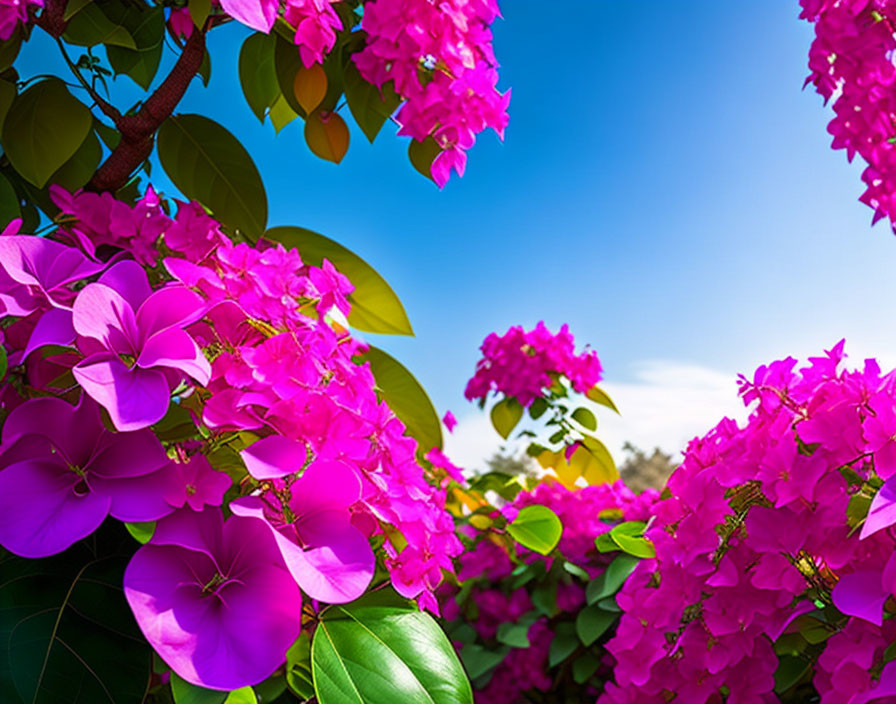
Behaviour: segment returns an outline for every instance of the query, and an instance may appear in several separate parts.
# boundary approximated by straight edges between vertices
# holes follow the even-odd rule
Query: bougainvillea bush
[[[177,105],[191,84],[207,81],[212,61],[205,36],[227,22],[247,25],[238,74],[250,110],[279,129],[292,119],[304,119],[307,146],[320,157],[339,162],[348,148],[348,114],[371,142],[390,119],[409,140],[412,165],[442,186],[452,171],[461,173],[476,136],[488,127],[503,134],[509,93],[499,93],[490,27],[498,12],[495,2],[240,0],[157,3],[128,0],[37,0],[0,5],[0,419],[0,702],[96,704],[307,701],[471,702],[471,688],[453,648],[430,614],[439,611],[435,592],[461,550],[443,488],[433,481],[422,455],[441,448],[441,427],[424,393],[398,361],[349,332],[413,334],[404,309],[388,284],[362,259],[324,236],[296,227],[268,228],[266,191],[250,156],[234,135],[207,116],[176,114]],[[59,75],[20,75],[18,52],[40,33],[58,55]],[[183,199],[141,183],[159,163]],[[146,92],[135,106],[119,104],[122,80]]]
[[[494,471],[465,479],[442,452],[432,452],[426,458],[456,481],[448,482],[448,506],[456,515],[458,533],[466,549],[459,557],[457,575],[439,589],[443,619],[472,680],[476,702],[495,703],[579,701],[600,691],[612,663],[603,647],[613,632],[620,611],[613,597],[640,559],[653,554],[651,546],[640,537],[657,493],[651,490],[637,497],[621,483],[609,452],[593,434],[597,426],[593,401],[616,410],[610,398],[600,389],[601,365],[594,351],[575,352],[574,340],[566,325],[555,335],[541,322],[531,332],[515,326],[502,335],[492,334],[482,343],[482,357],[466,390],[466,397],[483,405],[492,401],[491,415],[495,428],[506,440],[519,424],[518,438],[544,467],[540,475],[513,476]],[[530,422],[522,421],[525,407]]]
[[[705,436],[690,442],[681,465],[671,476],[645,535],[656,548],[656,559],[641,561],[616,599],[624,612],[616,633],[606,646],[616,661],[614,678],[598,702],[668,702],[672,697],[690,702],[807,702],[840,703],[891,702],[896,696],[896,633],[892,626],[896,545],[893,485],[896,462],[896,372],[884,373],[873,359],[856,369],[846,369],[842,343],[802,367],[791,357],[759,368],[751,379],[741,378],[740,395],[753,409],[745,426],[725,418]]]

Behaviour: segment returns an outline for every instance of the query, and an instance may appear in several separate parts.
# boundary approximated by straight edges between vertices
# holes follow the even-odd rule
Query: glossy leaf
[[[21,217],[21,210],[19,200],[14,188],[6,177],[0,174],[0,232],[14,219]]]
[[[303,632],[287,652],[286,667],[285,671],[287,684],[291,691],[304,700],[314,697],[314,691],[311,667],[311,643],[308,632]]]
[[[39,188],[44,186],[52,174],[75,154],[88,136],[93,120],[90,112],[86,106],[70,94],[64,83],[60,79],[52,78],[35,83],[15,98],[7,114],[3,125],[1,141],[6,155],[18,173],[25,179]]]
[[[101,44],[122,47],[136,51],[137,47],[134,39],[128,30],[119,22],[111,20],[103,10],[99,3],[91,2],[78,11],[70,20],[63,35],[63,39],[70,44],[81,46],[93,46]]]
[[[99,165],[102,158],[102,149],[95,133],[91,131],[75,154],[50,177],[48,182],[62,186],[72,193],[88,183]]]
[[[498,666],[506,657],[510,650],[510,647],[503,647],[496,650],[491,650],[477,644],[472,644],[464,647],[461,652],[461,658],[465,668],[469,677],[474,680]]]
[[[143,544],[147,543],[151,538],[155,531],[156,525],[156,521],[150,521],[148,522],[142,522],[126,523],[124,524],[127,530],[130,534],[138,543]]]
[[[275,37],[257,32],[252,34],[243,42],[239,56],[239,77],[244,96],[250,108],[257,118],[263,123],[267,112],[281,96],[281,93],[274,64]]]
[[[583,462],[582,473],[588,483],[594,485],[612,482],[619,479],[618,469],[609,451],[601,440],[589,435],[585,435],[581,442],[590,457],[586,463],[584,455],[581,460]]]
[[[282,94],[278,94],[278,96],[268,113],[274,129],[277,134],[287,125],[297,118],[298,114],[292,109]]]
[[[586,393],[586,397],[591,400],[612,410],[618,414],[620,412],[612,400],[602,389],[595,385]]]
[[[311,151],[319,158],[339,164],[348,150],[350,138],[348,128],[341,116],[337,113],[317,111],[307,115],[304,132],[305,140]]]
[[[506,397],[494,405],[491,410],[490,415],[492,424],[495,429],[502,438],[507,439],[522,417],[523,413],[523,406],[514,398],[510,397]]]
[[[406,426],[408,434],[417,440],[420,451],[424,454],[434,447],[441,448],[443,443],[441,427],[437,413],[431,401],[423,388],[410,372],[399,362],[385,352],[371,345],[361,359],[370,363],[371,370],[376,380],[376,386],[380,396]]]
[[[354,253],[332,240],[305,228],[287,226],[270,228],[264,235],[266,240],[282,243],[285,247],[298,249],[303,261],[319,267],[326,258],[343,274],[348,277],[355,289],[348,299],[352,306],[348,321],[351,326],[361,331],[382,334],[413,335],[413,331],[401,302],[391,287],[369,264]]]
[[[158,70],[162,53],[165,25],[163,10],[161,6],[150,8],[140,5],[126,5],[110,4],[105,11],[109,18],[127,29],[136,46],[136,50],[113,46],[107,46],[106,51],[109,62],[115,73],[127,75],[145,90],[149,88]]]
[[[301,106],[296,98],[294,91],[295,78],[299,70],[304,66],[300,58],[299,53],[293,43],[278,34],[272,34],[274,45],[274,68],[281,94],[295,113],[304,118],[308,114]]]
[[[26,560],[4,553],[0,561],[0,667],[0,700],[6,704],[58,702],[60,693],[65,693],[65,704],[96,704],[100,702],[141,702],[149,686],[150,650],[135,623],[122,593],[122,577],[129,551],[119,547],[119,539],[134,545],[119,526],[111,523],[86,542],[79,543],[60,555],[38,560]],[[114,531],[114,541],[107,542],[104,535]]]
[[[212,4],[211,0],[188,0],[188,10],[195,26],[201,30],[212,9]]]
[[[294,81],[293,90],[297,101],[308,114],[312,113],[321,103],[327,94],[328,82],[326,72],[320,64],[314,64],[310,67],[303,66],[297,71]]]
[[[503,623],[498,627],[496,635],[497,641],[515,648],[526,648],[530,647],[530,642],[528,638],[528,632],[531,622],[525,622],[519,623]]]
[[[545,556],[552,551],[558,543],[562,534],[563,526],[558,516],[549,508],[539,505],[531,505],[523,508],[507,529],[508,533],[523,546]]]
[[[576,630],[580,640],[586,647],[589,646],[604,634],[617,618],[617,614],[604,611],[598,607],[591,605],[579,611],[576,620]]]
[[[6,116],[17,94],[17,90],[15,84],[5,80],[0,80],[0,132],[2,128]]]
[[[646,524],[633,521],[619,524],[610,531],[609,536],[619,547],[623,551],[640,558],[653,558],[656,554],[653,545],[646,539],[642,537]]]
[[[178,189],[187,197],[198,201],[210,209],[218,220],[230,229],[254,241],[262,235],[267,219],[267,198],[261,178],[253,161],[241,143],[226,129],[209,118],[193,114],[182,114],[170,118],[160,127],[158,135],[158,148],[159,158],[166,173]]]
[[[549,666],[553,667],[561,663],[573,653],[579,646],[580,642],[576,632],[574,624],[567,622],[561,622],[556,625],[554,629],[554,635],[550,645],[549,656]]]
[[[65,7],[63,18],[66,22],[70,21],[72,17],[94,0],[69,0]]]
[[[571,415],[573,419],[583,427],[594,432],[597,428],[597,421],[593,413],[588,408],[580,407],[574,410]]]
[[[632,555],[624,554],[616,557],[603,573],[589,583],[586,592],[587,603],[591,605],[609,596],[616,594],[637,566],[640,560]]]
[[[385,123],[396,110],[401,102],[401,98],[395,91],[391,82],[385,84],[382,90],[364,80],[353,61],[347,61],[344,70],[344,90],[346,102],[356,122],[372,144]]]
[[[408,148],[408,155],[412,165],[420,174],[433,181],[431,170],[432,163],[435,159],[442,151],[436,142],[432,137],[427,137],[422,143],[412,139]]]
[[[452,646],[436,622],[425,612],[393,607],[371,606],[331,607],[323,613],[312,642],[312,669],[318,704],[473,704],[470,685]]]
[[[189,683],[182,679],[175,673],[171,671],[170,678],[170,686],[174,704],[223,704],[228,697],[228,692],[207,689]]]

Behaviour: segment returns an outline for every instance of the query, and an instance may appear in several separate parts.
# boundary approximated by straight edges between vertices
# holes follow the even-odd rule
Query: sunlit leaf
[[[531,505],[523,508],[507,528],[508,533],[523,546],[545,556],[554,549],[562,536],[563,527],[558,515],[544,505]]]

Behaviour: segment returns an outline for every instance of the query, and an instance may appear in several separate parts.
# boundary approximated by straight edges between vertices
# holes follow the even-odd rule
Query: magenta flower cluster
[[[556,335],[551,333],[542,321],[528,333],[520,326],[513,326],[502,337],[492,332],[481,345],[482,358],[477,362],[475,373],[466,386],[465,395],[466,399],[484,401],[491,391],[513,398],[526,407],[560,376],[565,376],[577,392],[586,393],[601,380],[602,368],[596,352],[587,349],[576,355],[574,338],[565,324]]]
[[[775,675],[783,654],[803,665],[788,686],[802,682],[815,688],[823,704],[859,704],[896,698],[896,666],[888,652],[896,638],[891,618],[896,590],[896,539],[891,528],[896,522],[896,373],[883,374],[874,359],[855,371],[843,370],[843,342],[799,370],[792,357],[759,368],[751,380],[741,378],[741,397],[754,408],[743,428],[727,418],[689,445],[683,463],[671,477],[645,536],[655,544],[657,559],[641,563],[617,598],[624,614],[608,649],[616,659],[615,680],[599,699],[600,704],[661,704],[674,696],[683,701],[740,704],[779,701]]]
[[[10,39],[20,24],[25,23],[29,20],[29,10],[33,10],[44,6],[43,0],[0,0],[0,41],[5,41]]]
[[[549,615],[536,611],[532,591],[544,586],[541,580],[530,581],[523,586],[514,586],[516,565],[505,545],[490,539],[490,531],[475,531],[469,526],[463,529],[472,545],[458,560],[458,578],[465,586],[460,595],[448,586],[442,589],[443,615],[449,621],[464,620],[476,630],[476,644],[493,647],[496,635],[502,624],[518,622],[533,613],[527,632],[529,647],[511,649],[489,678],[474,692],[476,701],[485,704],[513,704],[530,700],[526,693],[551,695],[560,696],[555,690],[561,665],[550,666],[549,653],[560,623],[571,626],[585,604],[585,582],[565,572],[556,585],[556,613]],[[555,481],[540,483],[533,491],[519,493],[501,512],[511,520],[524,506],[544,505],[556,513],[564,527],[558,551],[562,558],[585,570],[590,578],[598,578],[618,553],[605,554],[597,551],[594,540],[622,521],[645,521],[659,493],[651,489],[637,496],[621,482],[570,490]],[[525,564],[542,563],[546,575],[557,557],[544,557],[516,545],[517,561]],[[612,661],[604,652],[604,672],[609,674]],[[470,643],[456,642],[459,653]]]
[[[896,70],[891,55],[896,46],[896,4],[890,0],[801,0],[802,18],[814,23],[816,36],[809,53],[810,74],[807,79],[827,101],[833,98],[835,115],[827,129],[833,137],[832,148],[845,149],[850,162],[857,154],[868,164],[861,176],[866,188],[860,200],[874,210],[874,222],[887,216],[892,223],[896,210]]]
[[[466,151],[473,146],[477,134],[491,127],[502,139],[508,120],[509,90],[502,94],[497,90],[498,64],[494,54],[490,26],[500,13],[496,0],[447,0],[437,3],[426,0],[373,0],[365,4],[361,26],[367,35],[367,45],[353,59],[363,77],[374,86],[383,87],[389,82],[406,101],[396,115],[401,133],[421,142],[431,136],[442,151],[431,164],[433,180],[441,187],[448,181],[452,168],[462,177],[466,163]]]
[[[377,398],[372,371],[353,360],[365,347],[332,319],[348,314],[351,283],[326,260],[318,267],[304,263],[299,252],[276,245],[233,244],[197,203],[179,203],[174,219],[152,189],[132,207],[104,195],[65,192],[54,187],[52,194],[65,224],[45,238],[18,234],[16,221],[0,237],[0,314],[10,373],[0,398],[4,419],[0,441],[0,546],[29,559],[56,554],[89,535],[109,516],[124,522],[158,521],[151,540],[137,551],[125,574],[125,595],[147,640],[175,672],[190,683],[227,691],[260,682],[280,666],[300,631],[303,595],[318,603],[346,603],[359,597],[370,585],[379,562],[400,594],[436,611],[434,591],[462,548],[445,507],[445,492],[429,484],[416,458],[417,445],[390,409]]]

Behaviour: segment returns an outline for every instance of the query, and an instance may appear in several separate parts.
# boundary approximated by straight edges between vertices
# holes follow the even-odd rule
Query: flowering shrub
[[[615,635],[606,647],[616,660],[614,679],[598,702],[667,702],[671,696],[690,702],[788,702],[821,701],[825,704],[891,701],[896,694],[896,666],[893,662],[892,596],[894,592],[893,476],[896,427],[896,390],[894,372],[883,374],[875,360],[867,360],[861,370],[844,370],[843,342],[798,371],[793,357],[760,367],[752,379],[741,378],[741,397],[754,408],[743,428],[728,418],[689,445],[683,463],[671,476],[645,535],[656,547],[656,558],[639,564],[617,598],[623,614]]]
[[[836,0],[800,0],[802,11],[800,17],[814,23],[816,36],[809,53],[810,74],[806,82],[811,82],[826,102],[833,99],[835,115],[827,129],[833,137],[832,148],[845,149],[850,162],[857,154],[868,164],[861,176],[866,188],[860,200],[874,210],[874,222],[887,216],[893,222],[896,206],[896,147],[893,118],[896,109],[896,95],[893,90],[896,69],[890,56],[896,46],[896,4],[888,0],[862,0],[851,2]]]
[[[256,685],[277,672],[283,684],[288,652],[301,636],[327,628],[325,604],[348,604],[373,587],[394,589],[390,608],[419,620],[406,600],[436,612],[434,592],[461,549],[441,490],[427,483],[405,426],[377,396],[366,347],[336,321],[351,313],[352,284],[325,259],[320,267],[303,261],[299,250],[272,241],[234,244],[197,203],[180,203],[172,219],[168,204],[150,191],[131,208],[105,194],[70,194],[54,187],[53,196],[62,209],[61,226],[45,237],[19,234],[17,220],[0,237],[0,301],[8,374],[2,398],[3,425],[0,446],[0,546],[22,558],[50,558],[91,536],[111,514],[144,541],[123,572],[124,593],[144,637],[181,685],[228,691]],[[326,672],[327,664],[289,658],[288,667]],[[28,698],[30,681],[13,670],[16,697]],[[29,570],[28,560],[6,560],[3,574]],[[465,682],[457,664],[439,676]],[[167,689],[168,683],[156,677],[153,687]],[[297,684],[296,695],[311,696]]]
[[[590,432],[597,426],[593,413],[584,404],[570,412],[569,407],[579,391],[614,409],[612,402],[597,386],[602,368],[593,350],[576,355],[574,341],[566,325],[555,336],[540,322],[531,333],[514,326],[503,336],[489,335],[482,346],[483,355],[465,393],[483,406],[492,392],[496,398],[491,414],[496,428],[506,439],[528,406],[530,418],[544,424],[520,433],[523,438],[550,434],[547,444],[560,447],[554,451],[535,441],[527,448],[550,472],[540,476],[511,476],[495,471],[464,481],[463,475],[440,450],[429,453],[426,459],[445,473],[450,505],[457,516],[458,532],[467,549],[458,558],[457,585],[446,583],[440,590],[444,620],[473,682],[477,702],[576,701],[587,691],[593,696],[609,674],[611,662],[604,648],[619,614],[614,595],[642,556],[654,554],[640,536],[657,493],[651,490],[637,497],[618,480],[610,454]]]

